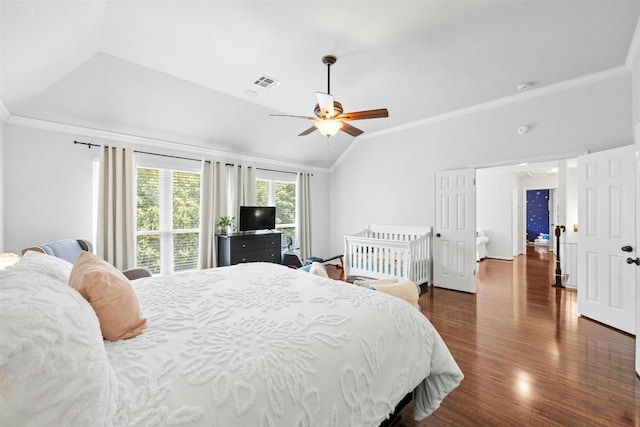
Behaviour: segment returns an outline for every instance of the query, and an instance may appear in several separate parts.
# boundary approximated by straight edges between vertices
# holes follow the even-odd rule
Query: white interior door
[[[635,239],[635,146],[629,146],[586,155],[578,158],[578,310],[580,314],[634,335],[636,328],[635,321],[636,265],[627,263],[628,258],[635,259],[638,255]]]
[[[440,287],[461,291],[475,293],[476,289],[475,272],[476,265],[475,222],[475,186],[474,177],[476,172],[472,169],[436,172],[435,210],[434,253],[434,285]]]
[[[638,123],[635,128],[636,152],[636,204],[636,246],[640,243],[640,183],[640,157],[640,123]],[[640,335],[640,269],[638,266],[636,269],[635,283],[636,289],[636,358],[635,369],[637,374],[640,375],[640,338],[637,337]],[[636,257],[640,257],[640,251],[636,248]]]

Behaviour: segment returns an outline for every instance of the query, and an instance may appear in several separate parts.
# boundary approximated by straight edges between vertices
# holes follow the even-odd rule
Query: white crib
[[[379,279],[391,278],[408,279],[417,284],[431,283],[432,277],[432,251],[431,247],[432,227],[422,226],[372,225],[366,229],[353,235],[345,235],[344,265],[345,277],[365,277]]]

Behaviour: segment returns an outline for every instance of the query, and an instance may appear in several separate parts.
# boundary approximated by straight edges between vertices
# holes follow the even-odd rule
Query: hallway
[[[532,425],[592,426],[601,425],[629,426],[640,425],[640,381],[634,371],[635,338],[577,315],[577,292],[551,287],[554,280],[555,257],[544,248],[530,246],[527,253],[511,261],[487,259],[478,264],[478,293],[474,295],[432,287],[420,297],[420,307],[441,334],[465,375],[462,384],[448,396],[435,414],[420,423],[413,421],[411,407],[406,407],[398,426],[483,425],[497,426]]]

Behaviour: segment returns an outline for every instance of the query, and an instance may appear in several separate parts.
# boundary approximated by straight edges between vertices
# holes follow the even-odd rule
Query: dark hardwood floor
[[[556,258],[545,250],[531,247],[527,254],[510,261],[486,259],[480,262],[477,278],[478,292],[474,295],[432,287],[422,294],[419,301],[422,311],[438,330],[465,375],[461,385],[450,394],[435,413],[423,421],[413,421],[411,403],[404,409],[397,427],[458,425],[463,426],[640,426],[640,380],[634,371],[635,341],[633,337],[577,315],[577,295],[575,291],[551,287]],[[329,268],[332,277],[339,278],[340,270]]]

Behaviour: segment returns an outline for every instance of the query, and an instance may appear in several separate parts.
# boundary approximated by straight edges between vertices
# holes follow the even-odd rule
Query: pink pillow
[[[79,256],[71,271],[69,282],[71,287],[75,288],[92,306],[98,318],[102,334],[105,339],[114,341],[134,337],[142,333],[146,327],[146,319],[142,315],[137,297],[129,281],[124,274],[102,259],[87,251],[83,251]]]

